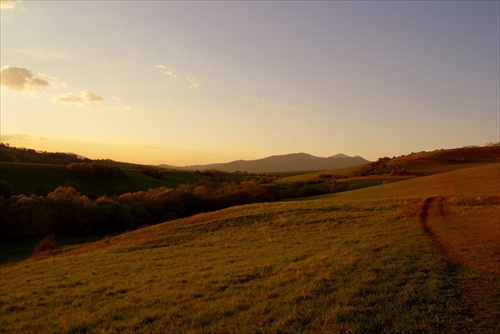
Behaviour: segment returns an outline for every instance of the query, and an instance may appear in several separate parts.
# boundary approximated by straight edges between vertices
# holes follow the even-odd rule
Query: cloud
[[[39,95],[38,89],[45,88],[59,88],[66,87],[66,84],[62,83],[55,84],[59,79],[47,75],[16,66],[5,66],[1,68],[0,75],[0,85],[13,90],[28,92],[30,95],[35,96]],[[103,102],[104,100],[101,96],[89,90],[83,90],[80,95],[76,95],[73,93],[65,93],[55,96],[51,101],[70,105],[82,105],[95,102]],[[119,99],[113,96],[112,98],[119,101]]]
[[[164,74],[171,76],[171,77],[176,79],[179,77],[171,71],[170,70],[168,71],[164,71]]]
[[[112,95],[110,95],[111,99],[117,102],[123,106],[124,104],[120,98],[116,96]],[[128,111],[132,109],[132,107],[127,105],[124,108],[125,111]]]
[[[198,79],[196,76],[186,76],[187,83],[186,87],[190,88],[191,89],[195,89],[199,86]]]
[[[32,141],[37,140],[41,141],[45,141],[48,139],[41,137],[36,137],[26,134],[22,134],[19,133],[15,134],[10,134],[2,135],[1,140],[3,142],[9,142],[14,141],[12,142],[23,141],[28,141],[26,140]]]
[[[48,81],[35,76],[33,72],[27,69],[21,67],[13,66],[5,66],[1,68],[0,75],[0,85],[12,89],[22,91],[32,91],[37,88],[48,87],[54,87],[55,85]],[[49,77],[42,74],[37,73],[38,76]]]
[[[159,64],[160,65],[156,65],[155,67],[161,70],[163,74],[165,74],[173,78],[178,79],[178,76],[171,70],[167,70],[166,66]]]
[[[190,89],[195,89],[199,87],[198,78],[199,77],[193,76],[185,76],[185,87],[186,87]],[[179,79],[179,76],[162,64],[159,64],[155,66],[157,69],[161,70],[163,74],[167,75],[175,79]]]
[[[14,9],[16,5],[16,4],[20,2],[19,0],[18,1],[10,0],[0,0],[0,8],[3,9]]]
[[[39,60],[47,61],[48,60],[68,60],[74,58],[70,54],[59,52],[55,52],[49,51],[36,47],[27,47],[20,49],[14,49],[14,51],[22,55],[27,56]]]
[[[263,99],[259,98],[244,96],[240,96],[243,98],[252,101],[260,103],[265,105],[275,107],[273,108],[287,109],[292,111],[296,111],[297,110],[295,107],[288,105],[277,103]]]
[[[53,102],[63,103],[69,105],[81,105],[89,103],[98,102],[102,102],[105,100],[101,96],[88,90],[84,90],[78,96],[73,93],[66,93],[58,95],[53,98]]]

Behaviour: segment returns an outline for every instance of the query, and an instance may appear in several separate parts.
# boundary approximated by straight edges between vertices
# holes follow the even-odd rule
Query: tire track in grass
[[[499,253],[491,250],[492,239],[478,229],[477,223],[474,219],[451,215],[447,197],[429,197],[424,200],[419,213],[420,222],[423,232],[429,237],[431,246],[438,251],[446,258],[456,264],[494,273],[500,273],[499,262]]]
[[[421,207],[419,215],[421,225],[424,232],[432,241],[433,243],[437,243],[436,237],[435,236],[433,232],[429,226],[428,221],[429,211],[432,204],[436,198],[434,197],[430,197],[425,199]]]
[[[420,225],[424,233],[428,238],[430,246],[441,254],[448,260],[447,272],[457,284],[454,289],[462,307],[462,314],[468,322],[466,332],[489,333],[500,333],[500,325],[498,318],[500,307],[500,300],[494,297],[500,295],[498,283],[498,265],[500,256],[495,250],[491,251],[492,242],[498,244],[498,237],[490,235],[481,230],[481,215],[477,216],[464,214],[464,211],[450,206],[450,199],[446,197],[429,197],[424,200],[421,206],[419,214]]]

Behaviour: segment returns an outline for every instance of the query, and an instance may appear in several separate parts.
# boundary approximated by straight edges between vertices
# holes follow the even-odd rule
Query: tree
[[[6,214],[2,220],[2,232],[4,236],[17,237],[23,237],[40,235],[46,230],[50,229],[47,215],[43,206],[35,196],[30,197],[25,195],[20,195],[12,198],[6,206]]]
[[[100,196],[95,202],[97,209],[95,229],[92,233],[106,233],[124,230],[134,227],[133,220],[127,206],[105,196]]]
[[[54,232],[59,235],[66,235],[87,234],[92,232],[94,226],[96,210],[95,209],[95,204],[90,201],[86,196],[82,196],[74,187],[59,187],[47,195],[47,198],[51,203],[52,214],[54,226]]]
[[[13,189],[12,185],[8,182],[4,180],[0,180],[0,196],[2,196],[6,199],[9,199],[13,194]]]
[[[80,178],[85,179],[93,179],[95,175],[94,168],[93,170],[92,166],[86,163],[71,163],[71,164],[67,166],[67,170],[74,175]]]

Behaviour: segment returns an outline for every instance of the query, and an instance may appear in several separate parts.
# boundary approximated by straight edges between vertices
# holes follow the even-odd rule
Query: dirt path
[[[500,324],[497,319],[500,312],[500,289],[497,278],[500,273],[500,206],[497,198],[493,203],[469,206],[465,205],[459,205],[450,198],[444,197],[431,197],[425,199],[420,209],[419,218],[422,230],[428,236],[431,247],[438,251],[451,262],[463,268],[471,268],[475,270],[459,270],[454,273],[457,283],[458,294],[464,311],[463,315],[470,325],[465,332],[484,333],[500,333]]]
[[[425,199],[421,207],[419,218],[424,233],[429,237],[431,245],[448,259],[457,264],[495,273],[500,273],[500,226],[495,223],[493,215],[498,214],[498,206],[493,207],[478,208],[474,210],[460,210],[456,208],[452,211],[449,205],[449,199],[445,197],[430,197]]]

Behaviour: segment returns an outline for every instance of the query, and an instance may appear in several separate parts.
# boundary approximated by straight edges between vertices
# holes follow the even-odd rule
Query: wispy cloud
[[[167,69],[165,65],[160,64],[155,66],[159,69],[163,72],[162,73],[176,79],[178,79],[178,76],[171,70]]]
[[[132,148],[144,150],[145,149],[149,150],[162,151],[167,151],[172,150],[167,148],[158,146],[148,145],[141,144],[124,141],[123,143],[127,146]]]
[[[33,91],[39,88],[45,88],[56,87],[57,85],[47,80],[41,78],[39,77],[52,78],[40,73],[32,73],[34,72],[25,68],[14,66],[3,66],[0,71],[0,85],[10,89],[21,91]]]
[[[199,87],[198,77],[196,76],[191,76],[185,75],[183,80],[180,81],[184,81],[186,87],[190,89],[195,89]],[[159,64],[154,67],[158,69],[162,72],[162,73],[170,77],[175,79],[179,79],[179,75],[174,72],[173,70],[169,69],[164,65],[163,64]]]
[[[116,102],[123,107],[125,111],[128,111],[132,109],[132,107],[128,105],[125,104],[122,100],[122,99],[114,95],[110,95],[111,99]]]
[[[15,1],[13,0],[0,0],[0,8],[3,9],[14,9],[18,2],[19,4],[20,0]]]
[[[28,56],[35,59],[40,60],[46,61],[47,60],[66,60],[74,58],[70,55],[70,54],[58,52],[54,52],[42,49],[35,47],[26,47],[28,48],[17,49],[13,50],[16,52],[23,55]]]
[[[28,141],[32,141],[36,140],[41,141],[45,141],[48,139],[41,137],[36,137],[31,135],[16,133],[18,134],[6,134],[1,136],[1,141],[4,142],[9,142]]]
[[[83,90],[78,97],[73,93],[66,93],[58,95],[52,99],[52,101],[68,105],[84,105],[90,103],[99,103],[105,100],[99,95],[88,90]]]
[[[241,98],[245,98],[244,99],[256,102],[269,106],[271,106],[275,108],[285,109],[293,111],[298,110],[294,107],[289,105],[278,103],[263,99],[259,98],[245,96],[241,96]]]

